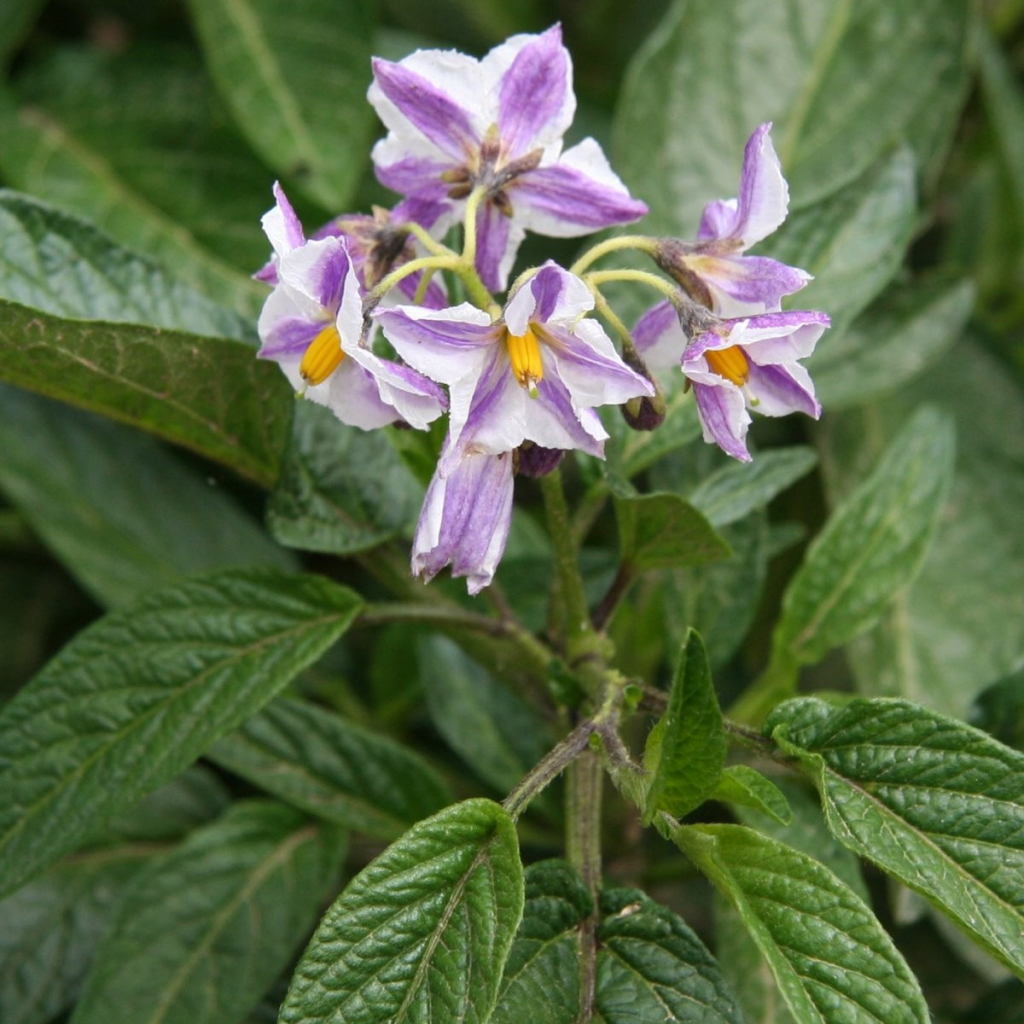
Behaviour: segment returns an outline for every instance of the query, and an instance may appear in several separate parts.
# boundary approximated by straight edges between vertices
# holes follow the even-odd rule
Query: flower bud
[[[565,450],[548,448],[526,441],[517,449],[516,470],[519,475],[531,478],[538,478],[546,475],[553,471],[561,462],[565,454]]]

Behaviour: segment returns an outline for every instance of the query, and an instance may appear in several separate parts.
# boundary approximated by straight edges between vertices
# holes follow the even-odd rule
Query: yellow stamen
[[[300,364],[299,373],[309,386],[315,386],[323,382],[337,369],[344,357],[344,353],[341,348],[341,340],[336,326],[332,323],[324,327],[315,337],[307,349]]]
[[[723,349],[708,351],[704,353],[711,370],[740,387],[744,386],[749,377],[749,366],[746,356],[739,346],[734,345]]]
[[[543,378],[544,374],[539,343],[534,331],[528,327],[524,335],[518,336],[506,332],[506,342],[513,372],[520,385],[528,389],[534,398],[537,393],[537,385]]]

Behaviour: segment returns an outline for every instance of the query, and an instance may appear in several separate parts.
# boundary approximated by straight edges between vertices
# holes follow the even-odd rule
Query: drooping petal
[[[437,385],[411,368],[379,357],[369,349],[358,344],[349,343],[343,337],[342,348],[346,355],[361,366],[373,378],[380,401],[394,409],[400,418],[416,429],[424,429],[445,411],[448,404],[446,395]]]
[[[427,76],[412,69],[408,61],[396,63],[377,58],[372,61],[374,79],[368,97],[383,121],[397,132],[401,131],[401,122],[396,118],[396,114],[429,140],[438,150],[457,163],[462,163],[479,145],[480,135],[473,123],[472,114],[447,92],[433,83],[434,72]],[[446,57],[439,51],[435,51],[438,55],[436,63],[440,64]]]
[[[598,143],[589,137],[562,154],[557,162],[549,166],[541,166],[517,178],[508,191],[517,215],[529,230],[556,237],[574,237],[607,227],[635,221],[647,213],[647,205],[632,198],[622,181],[615,175]]]
[[[509,159],[515,159],[537,148],[544,148],[561,137],[572,122],[575,109],[575,99],[572,89],[572,67],[568,52],[562,44],[561,27],[556,26],[533,38],[522,47],[501,79],[497,121],[500,137]]]
[[[493,203],[482,203],[478,210],[477,219],[477,248],[475,266],[485,286],[492,291],[499,291],[505,288],[519,247],[525,235],[522,225],[504,214]]]
[[[721,316],[733,318],[778,309],[782,298],[803,288],[813,277],[806,272],[766,257],[735,255],[722,256],[698,253],[686,259],[686,265],[706,286],[712,297],[714,312]]]
[[[716,444],[729,455],[741,461],[752,461],[745,442],[750,417],[746,410],[743,395],[738,388],[719,377],[713,384],[693,383],[693,390],[705,441]]]
[[[334,237],[315,241],[311,240],[281,257],[278,262],[278,276],[282,285],[307,297],[322,308],[334,314],[342,299],[346,280],[351,273],[355,282],[351,261],[344,239]]]
[[[412,559],[412,572],[429,580],[447,564],[451,564],[453,576],[466,576],[469,594],[475,594],[490,583],[506,545],[511,519],[513,489],[512,454],[490,455],[467,451],[461,451],[447,461],[452,469],[444,476],[439,468],[429,486],[414,537]]]
[[[698,240],[734,240],[740,249],[745,250],[775,231],[785,219],[788,209],[789,193],[779,160],[769,134],[772,126],[770,122],[761,125],[752,133],[745,147],[739,193],[736,200],[712,202],[706,206],[698,232]]]
[[[634,344],[649,370],[659,370],[678,366],[687,344],[687,340],[680,325],[677,311],[669,300],[664,300],[651,307],[640,317],[633,331]]]
[[[730,336],[734,343],[741,344],[751,361],[764,365],[789,362],[810,356],[824,331],[830,326],[830,318],[824,313],[807,310],[796,310],[758,315],[738,322],[734,327]]]
[[[755,410],[763,415],[775,417],[787,415],[792,412],[801,411],[815,419],[820,418],[821,408],[815,396],[813,384],[806,369],[797,363],[760,366],[751,362],[748,388],[756,403]]]

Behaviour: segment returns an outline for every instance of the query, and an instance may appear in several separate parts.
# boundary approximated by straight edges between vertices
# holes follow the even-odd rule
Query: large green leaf
[[[958,340],[966,325],[974,300],[974,288],[970,280],[942,278],[938,280],[923,280],[909,285],[902,283],[855,320],[850,330],[830,343],[821,346],[808,361],[819,399],[827,410],[864,402],[896,390],[935,361]]]
[[[372,547],[413,523],[423,499],[423,488],[381,431],[366,432],[340,423],[330,411],[311,402],[301,402],[295,409],[290,442],[284,457],[281,474],[268,506],[268,523],[276,539],[291,547],[346,555]]]
[[[806,855],[744,827],[732,825],[679,826],[672,837],[736,909],[760,949],[795,1020],[801,1024],[925,1024],[931,1017],[913,975],[887,933],[862,900],[826,868]]]
[[[1020,510],[1024,501],[1024,405],[1019,386],[1002,363],[975,341],[963,339],[954,358],[945,359],[883,403],[825,418],[820,436],[824,474],[833,500],[840,499],[856,484],[887,438],[892,437],[919,401],[937,402],[957,419],[958,458],[952,489],[932,544],[918,578],[887,609],[877,627],[847,647],[859,691],[866,696],[901,696],[963,719],[980,688],[1018,669],[1024,659],[1024,533],[1020,529]]]
[[[365,165],[356,155],[366,153],[375,119],[365,94],[371,79],[372,9],[369,0],[306,0],[300,5],[283,6],[276,0],[192,0],[190,7],[211,73],[240,127],[267,163],[285,176],[298,180],[306,192],[334,213],[348,206]]]
[[[7,1024],[45,1024],[74,1003],[101,939],[107,931],[125,887],[142,865],[160,849],[149,843],[85,853],[54,868],[0,902],[0,1018]]]
[[[123,899],[116,921],[99,949],[72,1020],[77,1024],[105,1024],[118,1019],[140,1024],[236,1024],[261,998],[314,924],[323,897],[336,876],[341,860],[344,834],[331,826],[312,824],[298,812],[271,802],[238,803],[220,820],[198,831],[172,852],[149,864],[135,879]]]
[[[678,568],[696,566],[726,558],[731,553],[727,544],[714,530],[710,523],[694,506],[675,494],[655,493],[640,495],[616,494],[614,499],[620,538],[621,560],[639,572],[663,568]]]
[[[920,165],[930,169],[949,141],[967,81],[966,50],[969,5],[933,0],[912,3],[883,0],[788,0],[767,5],[755,0],[710,4],[692,0],[675,3],[663,24],[634,58],[618,113],[614,146],[616,166],[630,186],[652,206],[651,222],[657,232],[691,234],[696,228],[702,207],[710,200],[737,195],[741,154],[749,133],[760,122],[774,120],[778,148],[791,183],[794,205],[803,206],[832,193],[864,172],[896,139],[909,138]]]
[[[413,824],[451,802],[449,790],[431,767],[407,748],[350,723],[330,711],[299,699],[278,698],[233,733],[216,742],[208,754],[215,762],[286,801],[317,816],[381,838],[393,839]]]
[[[117,55],[94,48],[53,50],[25,67],[16,82],[16,92],[0,92],[0,129],[6,142],[0,153],[0,169],[10,184],[92,219],[122,243],[152,256],[202,292],[251,312],[264,290],[246,277],[266,259],[268,247],[259,227],[259,216],[271,203],[270,174],[250,153],[227,120],[194,53],[184,47],[135,45]]]
[[[156,263],[119,245],[89,222],[63,212],[36,199],[6,189],[0,191],[0,297],[59,317],[143,324],[208,336],[253,341],[256,325],[182,283]]]
[[[255,360],[252,347],[231,339],[209,338],[134,325],[61,319],[0,299],[0,379],[137,426],[196,451],[268,486],[275,480],[291,407],[289,389],[276,366]]]
[[[702,804],[716,789],[724,767],[727,747],[722,716],[718,703],[703,641],[695,631],[690,630],[680,654],[666,710],[648,735],[644,755],[644,767],[649,776],[646,798],[645,815],[649,818],[660,810],[681,818]]]
[[[280,1015],[281,1024],[305,1024],[343,1020],[348,1024],[444,1024],[457,1020],[470,1024],[485,1024],[497,997],[502,970],[523,910],[523,880],[514,824],[497,804],[480,798],[459,803],[416,825],[355,877],[326,914],[298,966]]]
[[[856,700],[839,709],[811,697],[783,703],[767,720],[765,730],[805,767],[819,789],[830,828],[841,841],[935,903],[987,950],[1021,976],[1024,971],[1024,756],[965,724],[902,700]]]
[[[919,569],[935,529],[952,474],[954,442],[951,422],[933,408],[923,408],[894,440],[875,469],[839,507],[808,550],[805,560],[788,586],[773,639],[773,665],[793,665],[817,662],[831,649],[846,642],[875,623],[888,602],[911,581]]]
[[[360,607],[356,594],[323,579],[267,569],[220,571],[151,592],[122,611],[110,614],[79,635],[0,711],[0,894],[13,889],[92,833],[105,819],[132,805],[143,795],[179,773],[219,737],[237,727],[331,645],[346,630]]]
[[[8,454],[0,464],[0,488],[59,559],[102,605],[119,606],[142,592],[195,571],[244,564],[267,564],[291,569],[292,557],[268,539],[264,531],[223,492],[188,468],[152,438],[41,397],[0,385],[0,447]]]

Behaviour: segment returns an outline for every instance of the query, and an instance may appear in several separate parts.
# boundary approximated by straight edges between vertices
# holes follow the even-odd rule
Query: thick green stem
[[[540,479],[549,530],[554,547],[556,563],[556,598],[564,610],[564,620],[567,649],[571,652],[575,641],[592,631],[578,560],[578,550],[574,539],[560,471],[556,469]]]
[[[504,808],[514,818],[518,818],[529,802],[586,750],[591,736],[596,727],[592,719],[581,723],[556,746],[529,772],[504,801]]]

